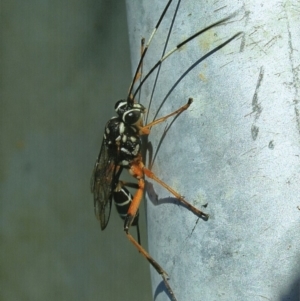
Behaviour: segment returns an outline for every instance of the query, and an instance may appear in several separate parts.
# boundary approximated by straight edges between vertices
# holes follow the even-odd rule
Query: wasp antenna
[[[136,95],[141,88],[144,83],[147,79],[158,66],[172,54],[181,48],[181,47],[197,37],[198,36],[212,28],[220,25],[224,23],[230,19],[238,13],[234,13],[229,16],[220,20],[197,32],[196,33],[180,43],[175,47],[163,56],[150,70],[145,76],[135,91],[133,95],[132,99],[134,99]],[[234,36],[235,38],[238,34]],[[146,44],[145,51],[147,46]]]
[[[135,82],[138,75],[139,70],[143,62],[143,60],[147,52],[149,46],[160,24],[170,5],[172,1],[173,0],[169,0],[156,25],[150,36],[150,37],[142,53],[132,81],[130,85],[129,92],[128,91],[127,101],[132,103],[134,99],[131,95],[133,88],[133,86]],[[134,93],[134,97],[136,95],[136,93]]]
[[[142,38],[141,41],[141,55],[140,53],[141,57],[144,51],[145,43],[145,38]],[[142,78],[143,72],[143,62],[140,67],[140,72],[138,72],[138,78],[140,79],[140,83]],[[140,89],[138,99],[138,103],[140,103],[141,91]]]

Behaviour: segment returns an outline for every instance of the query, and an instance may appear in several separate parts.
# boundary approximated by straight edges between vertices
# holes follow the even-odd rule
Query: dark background
[[[0,277],[1,281],[0,300],[114,300],[151,300],[151,288],[148,264],[127,240],[123,233],[123,224],[114,209],[107,229],[103,232],[94,216],[92,196],[89,189],[91,172],[100,148],[105,123],[114,113],[113,109],[115,101],[126,96],[131,77],[126,18],[126,8],[123,1],[112,0],[64,1],[6,1],[0,3],[1,44],[0,61],[0,110],[1,134],[0,159],[1,235]],[[146,232],[142,230],[142,242],[146,245]],[[145,216],[142,208],[141,221],[145,224]]]

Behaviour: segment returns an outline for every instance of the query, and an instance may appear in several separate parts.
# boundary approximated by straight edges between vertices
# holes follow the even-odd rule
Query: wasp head
[[[141,122],[141,121],[146,110],[144,106],[138,103],[129,103],[125,100],[119,100],[115,105],[115,111],[125,124],[130,125],[134,125]]]

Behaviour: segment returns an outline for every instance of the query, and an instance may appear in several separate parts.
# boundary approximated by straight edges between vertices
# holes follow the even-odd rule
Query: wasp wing
[[[100,222],[101,229],[104,230],[108,223],[110,215],[111,209],[112,200],[115,174],[116,174],[117,167],[115,158],[105,145],[103,140],[99,155],[96,161],[92,175],[91,182],[91,190],[94,196],[94,209],[96,217]]]

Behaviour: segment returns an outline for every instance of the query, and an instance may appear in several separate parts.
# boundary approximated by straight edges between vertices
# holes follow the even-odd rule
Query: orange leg
[[[127,213],[127,217],[126,217],[124,226],[124,230],[128,238],[134,245],[139,251],[151,264],[157,271],[158,273],[167,277],[167,274],[160,266],[145,250],[128,232],[132,222],[136,214],[143,196],[144,186],[144,179],[140,178],[142,179],[139,179],[137,192],[135,194]]]
[[[162,277],[166,287],[171,297],[172,301],[177,301],[177,300],[172,289],[171,288],[168,281],[168,276],[167,274],[162,268],[149,254],[128,232],[128,230],[125,232],[129,240],[137,249],[148,261]]]
[[[160,123],[172,116],[177,115],[186,110],[187,110],[193,101],[193,99],[191,98],[189,98],[187,103],[186,104],[175,111],[167,115],[155,120],[152,122],[144,126],[139,128],[139,134],[142,135],[147,135],[150,133],[151,129],[151,127]]]
[[[144,188],[145,185],[143,177],[143,168],[142,170],[143,165],[141,161],[139,156],[136,162],[133,163],[129,171],[134,177],[138,179],[138,188],[134,196],[130,206],[127,213],[127,217],[125,218],[124,229],[126,235],[129,240],[137,249],[148,261],[162,277],[166,287],[173,301],[177,301],[177,300],[168,282],[168,274],[164,270],[150,255],[132,236],[129,232],[129,228],[136,214],[143,196]]]
[[[144,179],[140,178],[138,182],[138,188],[134,196],[130,206],[128,210],[127,215],[125,219],[124,230],[127,231],[131,225],[135,217],[141,202],[143,195],[145,183],[144,185]]]
[[[190,210],[196,215],[207,220],[209,217],[209,215],[201,211],[186,201],[183,196],[182,196],[161,180],[151,171],[145,167],[143,167],[144,174],[148,177],[154,180],[169,191],[170,192],[182,203]]]

